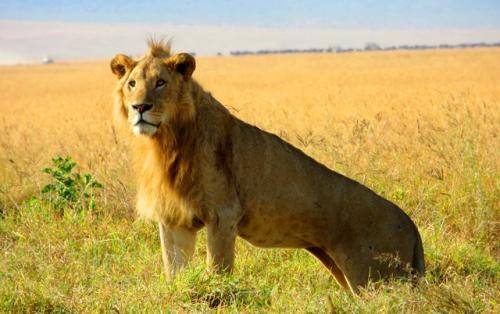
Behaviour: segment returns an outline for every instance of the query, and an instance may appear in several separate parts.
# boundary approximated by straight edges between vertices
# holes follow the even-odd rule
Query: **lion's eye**
[[[164,85],[166,83],[163,79],[159,79],[156,83],[156,87],[160,87]]]
[[[129,86],[131,87],[135,87],[136,82],[134,81],[136,80],[130,80],[128,83]]]

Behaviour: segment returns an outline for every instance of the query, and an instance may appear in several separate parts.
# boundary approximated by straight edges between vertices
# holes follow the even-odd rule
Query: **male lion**
[[[197,231],[203,227],[207,227],[208,261],[218,271],[230,271],[233,265],[235,240],[237,235],[258,247],[304,248],[324,264],[342,286],[354,292],[367,284],[369,279],[377,280],[394,276],[424,275],[424,259],[421,238],[413,222],[399,207],[379,196],[364,186],[329,169],[278,137],[239,120],[191,77],[195,67],[195,58],[185,53],[171,55],[169,46],[161,43],[150,43],[149,53],[136,60],[121,54],[115,56],[110,63],[111,70],[119,79],[115,93],[116,99],[115,109],[118,119],[127,120],[133,132],[137,135],[134,148],[138,179],[137,211],[140,215],[158,222],[165,269],[168,275],[172,275],[187,262],[194,250]]]

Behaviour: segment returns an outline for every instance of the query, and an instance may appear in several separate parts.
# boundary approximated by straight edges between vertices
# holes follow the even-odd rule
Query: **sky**
[[[326,47],[337,45],[344,47],[362,47],[367,42],[376,42],[383,46],[409,44],[455,44],[465,42],[500,42],[500,0],[451,0],[333,1],[310,0],[306,1],[262,0],[244,1],[238,0],[186,1],[125,1],[47,1],[0,0],[0,63],[36,62],[48,55],[56,59],[67,60],[108,58],[118,52],[140,54],[145,48],[145,39],[150,36],[173,38],[174,50],[191,51],[201,55],[226,54],[233,50],[245,50]]]

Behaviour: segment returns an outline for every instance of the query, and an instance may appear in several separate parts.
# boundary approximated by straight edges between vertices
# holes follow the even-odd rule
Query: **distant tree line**
[[[471,48],[488,47],[500,47],[500,42],[488,43],[483,42],[479,43],[464,43],[453,45],[448,44],[432,45],[405,45],[381,47],[376,43],[370,42],[365,45],[365,48],[343,48],[339,46],[326,48],[291,49],[264,49],[255,51],[245,50],[230,51],[230,55],[234,56],[251,55],[280,54],[309,53],[345,53],[350,52],[373,51],[407,50],[418,50],[441,49]],[[217,55],[221,55],[219,52]]]
[[[231,51],[230,54],[234,56],[243,55],[248,55],[275,54],[282,54],[305,53],[330,53],[335,51],[335,49],[331,47],[327,48],[319,48],[297,49],[280,49],[276,50],[266,49],[254,51],[245,50],[243,51]]]

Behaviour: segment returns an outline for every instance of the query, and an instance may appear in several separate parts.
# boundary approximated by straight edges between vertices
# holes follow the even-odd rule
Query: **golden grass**
[[[238,117],[277,134],[333,169],[357,180],[397,203],[414,219],[422,233],[428,266],[427,282],[418,291],[397,284],[379,290],[369,290],[360,298],[354,299],[342,293],[324,271],[311,276],[310,282],[301,282],[305,272],[318,271],[321,267],[305,254],[293,255],[292,251],[260,251],[240,242],[236,268],[246,266],[233,275],[240,279],[261,277],[256,283],[243,282],[259,293],[264,290],[264,301],[257,304],[234,300],[228,305],[240,310],[309,310],[382,311],[459,310],[498,311],[499,287],[499,234],[498,229],[500,176],[500,49],[467,50],[259,56],[199,58],[195,78]],[[115,81],[106,62],[0,67],[1,116],[0,121],[0,207],[0,246],[7,257],[0,264],[0,280],[7,278],[9,291],[0,289],[4,310],[44,310],[43,302],[59,295],[61,308],[73,311],[135,307],[149,297],[151,310],[161,307],[189,310],[204,310],[207,301],[185,285],[194,281],[209,292],[212,283],[200,282],[196,274],[196,265],[202,267],[200,244],[194,268],[175,287],[189,290],[186,295],[162,282],[160,277],[159,243],[155,242],[154,225],[133,223],[133,201],[134,187],[127,150],[128,135],[113,128],[111,118],[111,94]],[[42,230],[48,229],[48,240],[57,243],[66,237],[96,232],[95,242],[108,234],[126,234],[124,230],[136,228],[149,247],[127,240],[138,255],[132,260],[145,272],[128,276],[144,276],[138,284],[161,291],[142,292],[142,300],[102,288],[100,294],[85,297],[71,294],[56,285],[35,289],[33,281],[52,282],[35,274],[28,262],[48,254],[29,246],[36,237],[30,234],[28,221]],[[57,222],[26,213],[26,200],[37,195],[48,178],[41,171],[55,155],[69,155],[105,185],[99,204],[100,218],[81,230],[73,225],[75,235],[56,228]],[[65,263],[47,261],[44,271],[52,267],[55,274],[71,270],[71,258]],[[101,287],[119,277],[103,272],[101,279],[86,285]],[[239,291],[238,282],[222,283],[233,294]],[[75,285],[86,273],[75,272]],[[85,258],[73,257],[74,264],[87,262]],[[146,249],[150,259],[137,257]],[[89,271],[104,272],[98,264]],[[286,282],[281,277],[283,272],[290,272]],[[22,300],[15,297],[14,291],[26,297]],[[131,267],[121,261],[115,267]],[[114,254],[110,248],[102,248],[108,254]],[[106,292],[115,299],[108,301]],[[72,250],[63,245],[66,254]]]

